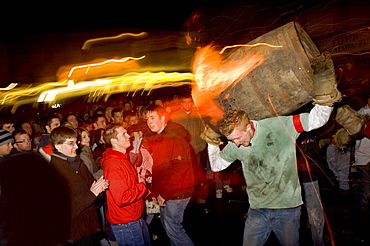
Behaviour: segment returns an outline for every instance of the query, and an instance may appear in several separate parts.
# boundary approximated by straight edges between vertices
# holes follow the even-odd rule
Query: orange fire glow
[[[196,53],[195,53],[192,66],[192,71],[195,76],[195,83],[192,89],[192,94],[195,105],[201,109],[204,108],[202,111],[212,118],[212,122],[215,123],[223,117],[223,108],[214,100],[227,88],[234,85],[247,75],[247,74],[264,61],[264,55],[257,49],[248,49],[248,50],[243,57],[236,59],[224,59],[220,51],[216,51],[215,46],[209,45],[199,49]]]

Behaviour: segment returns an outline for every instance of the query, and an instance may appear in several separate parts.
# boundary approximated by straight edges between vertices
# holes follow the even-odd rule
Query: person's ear
[[[165,116],[161,116],[161,118],[160,118],[163,123],[165,122]]]
[[[248,124],[247,127],[247,131],[250,131],[251,129],[251,124]]]
[[[59,144],[55,145],[55,148],[59,151],[57,152],[61,152],[61,150],[62,144]]]
[[[46,124],[45,128],[47,132],[47,133],[51,133],[51,130],[49,126],[47,125]]]
[[[110,140],[111,142],[112,147],[114,145],[116,145],[118,140],[114,138],[113,138]]]

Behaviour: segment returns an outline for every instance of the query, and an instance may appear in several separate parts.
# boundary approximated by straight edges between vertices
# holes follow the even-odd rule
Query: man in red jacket
[[[107,219],[112,225],[113,232],[119,246],[128,245],[150,245],[150,239],[148,229],[145,221],[141,218],[144,210],[144,198],[147,193],[144,179],[138,177],[138,175],[133,165],[129,162],[127,149],[130,145],[130,137],[127,133],[126,129],[119,125],[114,124],[109,126],[104,131],[103,136],[107,150],[103,154],[101,163],[104,168],[104,178],[110,181],[110,186],[106,193],[108,209],[106,215]]]
[[[194,189],[194,152],[190,144],[190,134],[182,125],[166,120],[166,112],[163,107],[156,105],[149,105],[146,111],[147,121],[148,126],[152,132],[157,134],[144,139],[148,145],[148,150],[151,154],[153,159],[152,176],[152,194],[156,199],[160,206],[161,222],[169,238],[172,245],[183,245],[190,246],[194,245],[182,225],[185,208],[189,202]]]

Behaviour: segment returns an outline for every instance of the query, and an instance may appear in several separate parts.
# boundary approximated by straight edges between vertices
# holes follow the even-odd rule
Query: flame
[[[249,49],[247,54],[243,57],[238,59],[224,59],[221,53],[217,51],[215,47],[211,45],[209,45],[202,48],[198,49],[194,56],[192,68],[195,78],[195,83],[192,89],[192,95],[195,105],[200,108],[203,107],[205,108],[204,112],[211,110],[213,111],[207,114],[212,117],[212,122],[215,122],[219,120],[223,117],[223,110],[219,104],[214,100],[228,87],[234,85],[247,75],[251,71],[263,62],[265,58],[263,54],[257,49]]]

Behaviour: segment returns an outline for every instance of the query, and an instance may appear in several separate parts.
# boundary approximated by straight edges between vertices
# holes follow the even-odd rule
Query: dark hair
[[[78,134],[77,133],[74,129],[68,127],[64,127],[63,126],[53,129],[53,130],[50,135],[50,144],[54,152],[56,150],[55,147],[55,145],[62,144],[69,138],[77,138]]]
[[[105,116],[101,114],[96,114],[94,115],[93,115],[92,119],[92,123],[97,123],[99,118],[105,118]]]
[[[145,114],[149,112],[157,112],[157,113],[160,117],[162,116],[166,116],[166,112],[165,108],[159,105],[152,104],[148,106],[145,110]]]
[[[46,128],[46,126],[49,126],[49,128],[51,124],[53,119],[57,119],[56,118],[60,120],[60,118],[56,115],[53,114],[45,116],[44,120],[42,122],[42,126],[43,130],[47,131]]]
[[[22,129],[18,129],[14,131],[13,130],[12,136],[13,134],[13,138],[17,135],[29,134],[24,130]]]
[[[112,109],[111,113],[111,117],[114,117],[114,113],[118,112],[122,112],[123,110],[120,108],[116,108]]]

